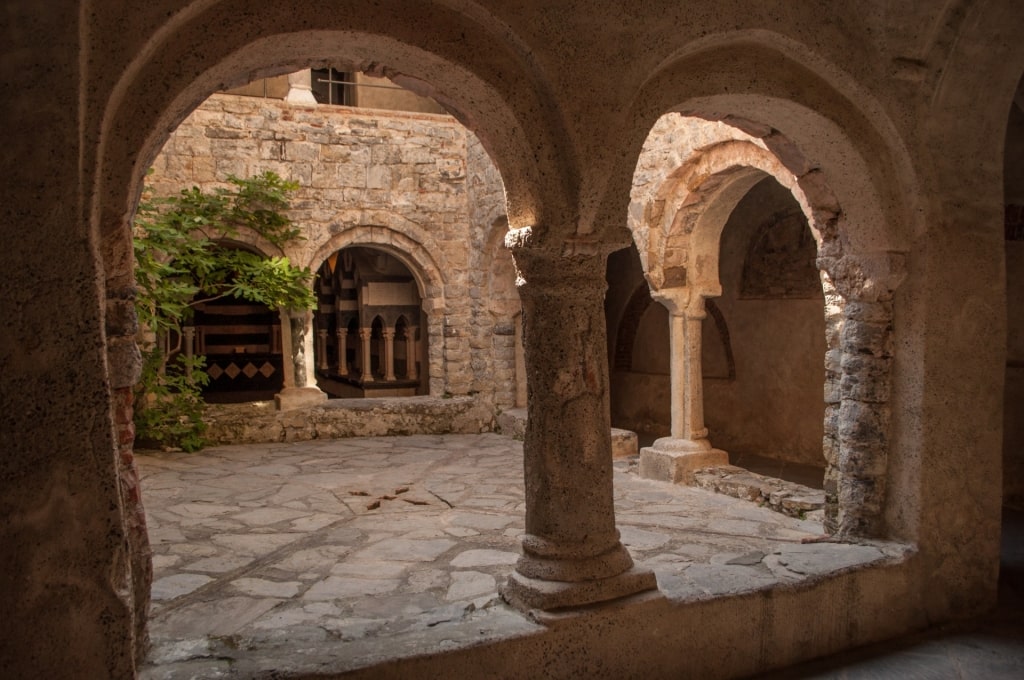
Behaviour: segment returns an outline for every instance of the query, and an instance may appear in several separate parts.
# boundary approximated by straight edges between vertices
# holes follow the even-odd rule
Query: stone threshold
[[[823,510],[825,499],[823,490],[815,489],[793,482],[763,475],[732,465],[724,465],[697,470],[694,474],[694,486],[736,498],[747,500],[789,516],[804,519]]]

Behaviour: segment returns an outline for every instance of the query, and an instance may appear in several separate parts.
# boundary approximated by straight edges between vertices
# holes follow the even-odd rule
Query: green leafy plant
[[[196,186],[169,197],[155,197],[148,188],[133,224],[136,287],[136,309],[142,331],[139,345],[143,355],[142,377],[136,388],[135,423],[139,441],[192,451],[202,447],[204,430],[202,389],[208,382],[204,358],[182,351],[183,329],[192,318],[194,306],[221,298],[235,298],[283,309],[311,309],[314,302],[309,268],[298,268],[283,257],[265,257],[244,249],[224,247],[223,241],[234,239],[244,232],[255,233],[280,248],[303,237],[287,216],[288,194],[299,186],[269,171],[248,179],[229,178],[230,187],[204,191]]]

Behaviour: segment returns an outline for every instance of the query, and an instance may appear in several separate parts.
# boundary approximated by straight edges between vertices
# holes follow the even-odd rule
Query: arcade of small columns
[[[331,366],[328,355],[328,329],[317,330],[317,369],[325,371],[334,368],[339,375],[348,376],[354,371],[359,374],[359,381],[366,383],[373,382],[375,378],[372,372],[373,326],[368,327],[360,327],[357,332],[359,344],[355,365],[351,368],[347,359],[348,340],[350,333],[348,326],[339,327],[335,334],[337,342],[337,352],[338,360],[335,366]],[[413,381],[418,379],[417,363],[418,347],[416,338],[417,327],[397,322],[389,327],[379,315],[375,320],[381,320],[381,336],[384,345],[383,362],[383,382],[392,382],[398,380],[395,370],[395,340],[400,340],[405,343],[406,369],[403,379]]]

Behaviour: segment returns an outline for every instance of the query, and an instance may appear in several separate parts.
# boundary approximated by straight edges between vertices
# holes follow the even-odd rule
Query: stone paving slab
[[[247,677],[240,668],[259,669],[260,659],[299,659],[328,654],[337,668],[355,668],[389,656],[527,634],[540,627],[502,602],[496,592],[518,559],[525,512],[521,442],[496,434],[472,435],[424,435],[214,447],[198,453],[142,453],[138,455],[154,557],[154,579],[150,629],[153,647],[142,678]],[[741,592],[893,557],[896,548],[800,543],[823,533],[819,522],[788,517],[739,499],[636,477],[629,461],[615,461],[616,515],[623,541],[638,563],[654,570],[663,594],[681,600]]]

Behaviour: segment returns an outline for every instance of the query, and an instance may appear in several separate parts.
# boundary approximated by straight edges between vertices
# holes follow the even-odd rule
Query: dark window
[[[312,69],[311,86],[316,101],[321,104],[352,106],[352,81],[351,74],[331,68],[323,68],[321,69]]]

